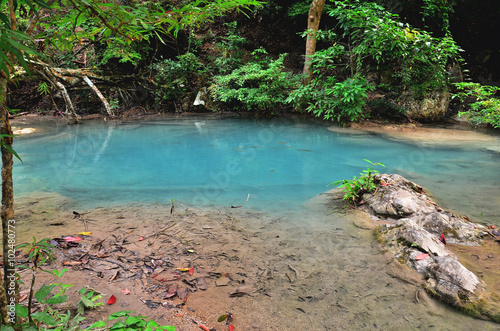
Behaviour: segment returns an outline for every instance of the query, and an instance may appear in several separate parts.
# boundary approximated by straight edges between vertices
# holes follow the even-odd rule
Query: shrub
[[[155,94],[156,102],[159,103],[163,100],[172,101],[177,101],[182,98],[185,94],[193,90],[196,85],[196,81],[203,77],[205,71],[203,65],[194,54],[190,53],[177,56],[177,60],[167,59],[159,62],[152,65],[151,68],[156,74],[154,78],[158,88]]]
[[[363,170],[359,177],[354,176],[352,180],[340,180],[330,183],[329,185],[339,186],[339,187],[343,188],[344,196],[344,200],[348,200],[353,205],[359,202],[363,194],[375,191],[376,187],[374,182],[374,178],[375,174],[380,173],[376,170],[372,168],[379,165],[385,168],[385,165],[381,163],[374,163],[366,159],[363,160],[367,162],[371,165],[367,169]]]
[[[470,110],[459,112],[459,116],[466,116],[475,125],[488,124],[496,128],[500,128],[500,99],[494,95],[500,90],[500,87],[484,85],[477,83],[469,83],[463,82],[461,83],[454,83],[458,91],[452,97],[457,97],[468,106],[470,107]]]
[[[362,3],[358,1],[335,1],[336,6],[328,13],[339,21],[337,28],[343,39],[347,44],[349,55],[349,67],[356,72],[369,68],[373,68],[379,72],[383,70],[390,70],[395,81],[393,87],[401,86],[405,89],[411,90],[422,96],[427,92],[447,88],[448,78],[446,64],[459,58],[459,47],[449,35],[443,38],[434,38],[427,32],[414,29],[407,24],[400,23],[398,15],[390,13],[380,6],[374,3]]]
[[[317,117],[322,117],[325,119],[335,120],[342,124],[353,121],[357,121],[365,117],[364,106],[366,104],[367,92],[374,89],[363,77],[356,76],[337,83],[335,77],[331,76],[324,80],[314,79],[309,85],[301,86],[292,92],[286,101],[298,108],[305,103],[307,111],[314,114]]]
[[[215,100],[237,109],[270,111],[279,105],[283,105],[291,88],[296,85],[296,81],[289,72],[285,71],[283,63],[286,54],[281,54],[278,59],[274,60],[266,56],[261,60],[257,54],[267,54],[262,48],[253,52],[253,59],[226,75],[215,76],[213,85],[210,88],[211,94]]]

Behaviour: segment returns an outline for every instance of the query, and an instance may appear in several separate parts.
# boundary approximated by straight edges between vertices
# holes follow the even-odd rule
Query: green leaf
[[[44,283],[41,287],[35,294],[36,299],[41,303],[51,292],[54,288],[55,286],[56,285],[52,284],[48,286],[47,287]]]
[[[159,325],[156,321],[152,320],[151,320],[147,322],[146,327],[158,327]]]
[[[81,301],[85,307],[89,308],[93,308],[95,306],[94,302],[87,298],[87,297],[83,295],[82,297],[81,295]]]
[[[62,296],[53,297],[43,301],[44,304],[57,304],[66,302],[68,298],[66,295],[60,295]]]
[[[19,304],[16,304],[15,309],[15,311],[16,315],[21,317],[26,318],[28,317],[28,309],[25,307]]]
[[[129,313],[134,313],[136,311],[118,311],[118,312],[111,314],[108,318],[108,320],[111,320],[119,318],[124,316],[128,316],[131,314]]]
[[[96,322],[89,327],[89,329],[98,328],[102,328],[107,326],[107,324],[103,321],[98,321]]]
[[[133,325],[143,327],[146,323],[143,319],[133,316],[128,316],[126,320],[125,319],[125,323],[129,325]]]
[[[57,325],[57,323],[52,316],[47,313],[42,311],[42,312],[33,313],[31,316],[32,318],[48,325]]]

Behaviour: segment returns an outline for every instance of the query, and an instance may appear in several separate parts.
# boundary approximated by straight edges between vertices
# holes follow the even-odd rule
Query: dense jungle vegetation
[[[12,51],[22,67],[30,67],[32,76],[28,77],[24,69],[11,72],[10,97],[7,102],[11,109],[61,114],[69,111],[81,114],[107,111],[108,116],[155,112],[217,111],[245,111],[268,115],[294,111],[308,113],[343,124],[367,118],[413,119],[407,111],[416,101],[452,94],[452,113],[460,112],[469,117],[473,124],[500,125],[496,84],[493,79],[497,74],[498,45],[492,40],[482,38],[484,45],[476,44],[480,30],[494,30],[494,14],[498,14],[498,6],[486,2],[477,6],[468,0],[364,1],[332,1],[325,4],[317,31],[308,30],[307,18],[311,2],[275,0],[267,2],[247,1],[136,1],[114,2],[28,1],[17,3],[17,31],[9,30],[8,11],[4,2],[0,46],[3,54]],[[303,73],[307,35],[317,39],[316,53],[306,56],[311,65],[310,76],[305,85]],[[1,63],[4,72],[11,61],[4,55]],[[415,120],[440,121],[442,116],[432,116]],[[192,105],[200,91],[201,102]]]

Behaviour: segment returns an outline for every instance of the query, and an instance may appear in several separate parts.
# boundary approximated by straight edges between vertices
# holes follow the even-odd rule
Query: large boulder
[[[407,180],[403,177],[397,174],[391,175],[379,175],[375,176],[375,183],[380,185],[374,193],[368,193],[363,196],[364,201],[368,204],[375,214],[395,218],[399,218],[411,215],[417,212],[431,212],[435,210],[434,206],[428,201],[426,196],[422,196],[423,193],[415,194],[420,191],[419,186]]]
[[[460,306],[472,302],[481,300],[485,291],[483,282],[473,273],[466,268],[454,258],[438,256],[433,258],[433,261],[427,269],[428,280],[424,285],[427,290],[440,298],[445,302],[454,306]]]
[[[374,181],[377,185],[376,192],[362,195],[367,211],[384,220],[385,225],[378,229],[379,238],[395,255],[398,260],[413,268],[427,278],[424,288],[443,301],[454,306],[465,308],[472,303],[481,303],[485,293],[485,285],[478,277],[459,262],[456,255],[447,248],[446,242],[469,245],[479,245],[487,230],[484,226],[470,222],[467,218],[460,217],[442,209],[426,195],[420,186],[399,175],[377,174]]]

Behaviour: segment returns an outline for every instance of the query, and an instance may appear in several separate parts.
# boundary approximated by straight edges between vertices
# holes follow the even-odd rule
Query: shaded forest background
[[[308,89],[300,86],[300,75],[304,66],[305,38],[310,1],[273,0],[242,12],[233,11],[200,25],[181,29],[177,35],[167,36],[155,33],[126,47],[109,39],[74,38],[72,47],[55,47],[53,39],[59,29],[68,27],[54,22],[40,26],[34,38],[36,49],[45,55],[43,61],[51,67],[95,71],[92,79],[117,116],[132,116],[152,112],[218,111],[249,111],[270,116],[283,112],[300,111],[344,123],[365,118],[388,118],[394,120],[419,120],[425,122],[443,121],[461,111],[474,111],[473,124],[487,123],[497,127],[499,115],[494,115],[494,122],[485,119],[484,108],[498,112],[498,104],[469,106],[475,102],[487,100],[496,95],[496,89],[486,91],[481,86],[500,86],[500,42],[495,33],[499,27],[500,6],[493,0],[478,1],[466,0],[447,1],[443,0],[380,0],[374,2],[395,16],[385,16],[367,1],[342,1],[348,8],[335,16],[328,13],[339,4],[327,1],[319,28],[326,33],[318,41],[317,51],[322,51],[315,64],[315,79]],[[421,42],[433,42],[431,52],[445,48],[442,57],[446,60],[418,59],[412,64],[407,64],[408,77],[395,77],[397,72],[405,72],[405,64],[385,48],[380,58],[376,60],[373,45],[364,47],[359,25],[341,29],[339,17],[354,22],[345,12],[352,7],[355,11],[363,7],[369,8],[368,15],[386,17],[401,24],[403,33],[410,46],[418,48],[411,39],[425,35]],[[8,104],[11,109],[57,115],[66,112],[67,106],[60,91],[40,76],[18,78],[9,87],[10,96]],[[104,113],[102,102],[85,82],[69,83],[64,83],[79,114]],[[410,116],[407,110],[425,98],[440,100],[443,91],[457,93],[445,115]],[[128,1],[127,5],[166,10],[181,6],[186,1]],[[432,61],[447,77],[434,76],[423,69]],[[449,83],[472,82],[478,85],[458,89]],[[89,28],[83,20],[73,26],[76,31]],[[439,42],[438,38],[450,38],[447,45]],[[458,98],[469,103],[459,105]],[[328,31],[336,36],[325,36]],[[417,61],[423,61],[419,70]]]

